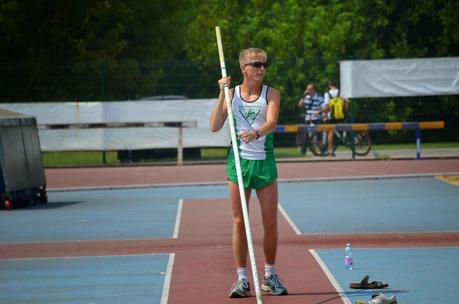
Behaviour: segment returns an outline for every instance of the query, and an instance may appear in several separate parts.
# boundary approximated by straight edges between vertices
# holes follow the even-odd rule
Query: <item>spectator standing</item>
[[[321,116],[320,110],[324,102],[324,98],[316,92],[314,83],[309,83],[306,87],[302,98],[298,102],[298,106],[305,109],[305,115],[304,120],[305,126],[301,126],[298,130],[297,137],[297,144],[300,148],[301,155],[305,155],[307,149],[308,143],[310,136],[310,132],[307,131],[307,125],[317,124],[321,122]]]
[[[328,113],[327,118],[329,123],[343,123],[345,120],[345,116],[349,111],[350,102],[349,98],[340,95],[340,91],[335,81],[331,80],[328,85],[328,91],[324,95],[324,102],[322,108],[318,113],[325,112],[323,113]],[[331,156],[335,156],[333,152],[333,138],[334,132],[329,130],[327,137],[328,146],[328,150]]]

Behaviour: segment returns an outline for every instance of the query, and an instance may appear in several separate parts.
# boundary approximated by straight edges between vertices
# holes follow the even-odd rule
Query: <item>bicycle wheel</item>
[[[370,152],[371,148],[371,139],[369,133],[364,131],[365,132],[359,132],[354,138],[354,146],[356,155],[363,156],[367,155]]]
[[[309,150],[316,156],[326,156],[329,154],[327,150],[327,145],[326,141],[323,141],[323,133],[321,132],[315,132],[309,139]]]
[[[333,143],[331,151],[331,156],[336,156],[335,152],[340,144],[344,144],[345,145],[344,141],[343,143],[343,138],[345,138],[346,134],[342,132],[339,133],[335,131],[333,137]]]
[[[308,148],[308,138],[306,134],[306,136],[298,134],[297,136],[297,140],[296,141],[300,150],[300,154],[303,156],[304,156]]]

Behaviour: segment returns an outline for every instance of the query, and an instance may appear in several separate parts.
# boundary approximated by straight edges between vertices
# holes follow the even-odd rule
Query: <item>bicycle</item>
[[[299,126],[296,140],[300,150],[300,154],[304,156],[308,148],[310,149],[310,141],[312,137],[315,132],[308,129],[318,125],[318,122],[309,121],[304,124],[299,124]],[[304,113],[303,116],[304,118]]]
[[[360,131],[353,135],[352,132],[342,131],[338,131],[334,130],[334,138],[332,150],[328,151],[327,135],[327,131],[315,131],[312,135],[309,140],[309,150],[316,156],[322,156],[335,155],[336,150],[339,145],[343,145],[348,148],[352,150],[354,148],[355,154],[359,156],[365,156],[370,152],[372,143],[370,135],[367,131]]]

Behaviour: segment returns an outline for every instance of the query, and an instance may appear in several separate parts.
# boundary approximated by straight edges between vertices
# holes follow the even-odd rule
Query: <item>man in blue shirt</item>
[[[309,83],[306,88],[303,97],[299,100],[298,105],[300,108],[304,108],[306,110],[305,115],[305,124],[316,123],[320,123],[321,115],[317,113],[321,108],[324,101],[324,98],[315,91],[315,87],[313,83]]]
[[[298,129],[297,140],[297,144],[300,148],[301,155],[305,155],[306,152],[309,132],[307,132],[306,127],[312,124],[317,124],[321,122],[321,113],[319,113],[320,110],[324,101],[323,97],[315,91],[315,87],[313,83],[309,83],[307,86],[303,96],[298,102],[298,106],[305,109],[305,118],[304,122],[307,126],[302,126]]]

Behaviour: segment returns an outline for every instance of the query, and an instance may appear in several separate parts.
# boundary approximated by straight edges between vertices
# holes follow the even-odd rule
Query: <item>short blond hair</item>
[[[265,59],[266,62],[267,60],[267,56],[266,52],[262,49],[258,48],[248,48],[243,50],[242,50],[239,56],[239,61],[241,66],[248,63],[250,59],[251,59],[255,56],[261,54]]]

